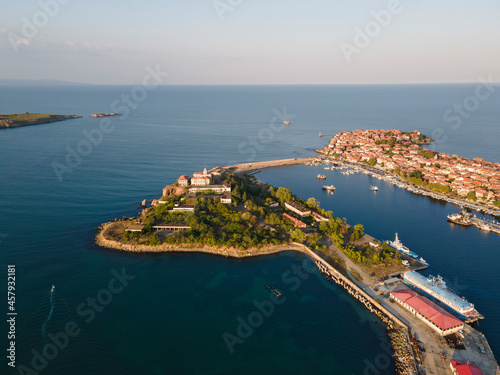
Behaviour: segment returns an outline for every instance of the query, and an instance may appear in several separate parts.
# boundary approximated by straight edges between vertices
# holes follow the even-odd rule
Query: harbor
[[[320,256],[311,250],[307,249],[310,256],[314,259],[317,266],[327,279],[344,288],[346,292],[360,302],[367,310],[376,315],[387,325],[387,333],[391,339],[394,352],[393,356],[398,374],[439,374],[452,375],[451,361],[463,361],[467,363],[476,363],[484,375],[500,375],[500,370],[493,353],[484,335],[476,330],[471,326],[465,323],[460,333],[443,336],[436,334],[435,330],[429,327],[429,323],[423,321],[407,310],[395,303],[392,297],[386,298],[393,291],[400,290],[404,287],[400,280],[392,281],[383,288],[376,288],[379,283],[369,286],[357,280],[348,272],[349,277],[342,274]],[[355,270],[362,273],[362,271],[346,258],[346,268]],[[363,280],[368,277],[368,275],[362,275]]]
[[[500,223],[496,221],[492,220],[488,220],[480,218],[475,215],[471,215],[468,211],[464,210],[458,213],[448,215],[448,221],[458,225],[467,226],[474,226],[480,230],[484,232],[491,232],[495,233],[500,234]]]
[[[350,162],[329,157],[318,157],[303,162],[308,166],[315,166],[332,164],[331,170],[341,169],[343,175],[350,175],[356,173],[363,173],[369,175],[374,178],[385,181],[415,194],[416,194],[447,202],[458,206],[463,209],[468,209],[496,217],[500,217],[500,209],[490,205],[487,206],[476,202],[451,196],[432,190],[426,188],[422,186],[417,186],[409,183],[399,176],[366,164]]]
[[[449,337],[437,335],[429,325],[401,306],[391,301],[390,295],[392,291],[409,288],[397,274],[389,276],[381,282],[364,274],[360,267],[355,264],[340,251],[336,253],[346,262],[347,276],[348,280],[357,285],[375,300],[380,300],[383,306],[411,328],[411,336],[412,347],[417,341],[417,346],[421,347],[426,351],[420,351],[415,357],[420,373],[433,374],[452,374],[451,367],[451,361],[475,362],[484,374],[500,374],[495,358],[483,334],[470,325],[463,323],[463,333],[456,333]],[[336,207],[348,206],[351,212],[353,202],[359,201],[358,194],[363,194],[365,187],[358,187],[354,193],[355,198],[348,202],[341,202],[332,195],[330,202],[325,194],[322,203],[331,202],[327,207],[337,212]],[[420,271],[428,268],[428,264],[419,262],[418,258],[412,257],[400,251],[402,261],[407,266],[407,270]],[[330,165],[329,169],[338,170],[333,180],[331,174],[325,173],[329,182],[334,182],[337,189],[340,193],[349,188],[349,183],[339,182],[339,170],[346,167],[336,163]],[[439,218],[434,216],[432,220],[442,223],[438,226],[430,224],[435,229],[432,233],[433,236],[439,236],[441,226],[446,227],[446,213]],[[381,196],[391,196],[393,190],[388,191],[385,185],[378,186],[382,193],[377,198],[371,199],[369,194],[363,195],[363,201],[369,200],[378,201]],[[458,231],[450,226],[444,231],[449,232],[446,238],[465,235],[465,231]],[[423,254],[426,259],[429,255],[428,251],[421,252],[420,246],[428,247],[431,241],[419,241],[419,248],[415,250],[414,254],[418,253]],[[352,180],[351,185],[360,185],[361,180],[366,187],[371,182],[360,176]],[[464,286],[458,284],[456,276],[455,281],[451,285],[458,291],[470,297],[470,292],[463,293]],[[438,207],[441,212],[445,206],[436,202],[429,201],[426,205]],[[361,275],[362,281],[356,280],[348,270],[352,269]],[[444,268],[441,264],[440,271],[448,274],[448,280],[453,279],[448,268]],[[491,313],[484,312],[487,320],[496,319]],[[318,172],[312,169],[307,175],[312,179]],[[383,201],[369,209],[379,208],[387,201]],[[400,238],[406,243],[408,236],[400,233]],[[375,245],[382,241],[367,237]],[[387,226],[395,222],[391,219],[384,221]],[[377,213],[373,213],[373,221],[379,221]],[[282,180],[284,175],[280,172],[275,178]],[[431,265],[435,266],[432,255],[428,260]],[[307,164],[321,166],[316,160]],[[410,241],[410,247],[413,251],[415,242]],[[397,199],[408,196],[402,192]],[[394,283],[385,284],[392,279],[396,279]],[[449,266],[453,269],[453,263],[446,261]],[[316,184],[312,187],[317,189],[320,184]],[[467,319],[471,325],[474,319]],[[392,238],[384,234],[382,238]],[[371,305],[367,309],[373,313]],[[411,201],[416,201],[416,198],[411,198]],[[361,220],[358,215],[356,221]],[[445,245],[439,241],[441,247]],[[494,238],[489,236],[494,243]],[[365,213],[360,217],[366,217]],[[400,224],[394,228],[400,228]],[[347,176],[346,180],[352,179]],[[310,191],[304,194],[311,194]],[[285,183],[289,183],[287,178]],[[400,205],[402,203],[393,203]],[[259,176],[262,178],[267,176]],[[343,215],[342,211],[339,215]],[[304,169],[299,167],[295,168]]]

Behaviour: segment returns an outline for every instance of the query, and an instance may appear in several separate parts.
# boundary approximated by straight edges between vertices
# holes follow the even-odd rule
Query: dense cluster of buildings
[[[399,130],[357,130],[342,132],[334,136],[324,150],[327,153],[334,153],[344,160],[355,163],[364,162],[374,158],[377,166],[388,171],[399,169],[400,172],[409,175],[413,172],[419,171],[423,176],[423,180],[429,183],[435,183],[449,187],[450,191],[464,197],[473,192],[476,198],[482,201],[500,201],[500,163],[491,163],[479,158],[469,159],[456,155],[450,155],[420,148],[419,144],[422,140],[420,132],[416,131],[405,133]],[[432,159],[422,155],[422,150],[433,154]]]
[[[196,195],[203,192],[205,197],[216,198],[220,199],[221,202],[225,204],[231,204],[232,200],[231,189],[231,185],[221,184],[213,184],[214,178],[215,177],[213,173],[209,173],[206,168],[201,172],[195,172],[192,177],[185,175],[181,175],[177,180],[177,184],[180,186],[187,187],[186,197],[193,198],[198,196]],[[163,196],[167,196],[171,186],[167,185],[163,190]],[[187,210],[182,206],[176,209],[175,206],[173,210]],[[162,201],[158,202],[162,204]]]

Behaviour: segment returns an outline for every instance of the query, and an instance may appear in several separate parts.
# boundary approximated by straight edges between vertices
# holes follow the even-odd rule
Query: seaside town
[[[424,185],[433,190],[483,204],[487,206],[500,208],[500,163],[494,163],[486,161],[481,158],[468,159],[457,155],[450,155],[419,147],[423,144],[429,144],[431,140],[416,130],[412,132],[403,132],[399,130],[357,130],[341,132],[334,136],[322,151],[327,154],[352,163],[367,163],[380,169],[406,177],[412,183],[418,185]]]

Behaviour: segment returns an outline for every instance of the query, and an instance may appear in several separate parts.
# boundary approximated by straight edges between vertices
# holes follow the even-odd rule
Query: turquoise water
[[[336,132],[361,128],[381,128],[420,129],[430,135],[435,128],[443,128],[448,138],[434,146],[443,151],[498,161],[498,96],[486,102],[455,131],[442,118],[443,112],[475,90],[473,85],[450,86],[161,87],[154,90],[126,116],[110,118],[114,129],[58,178],[53,163],[67,165],[68,154],[87,139],[82,131],[95,132],[101,120],[86,117],[92,113],[111,111],[111,104],[133,88],[126,86],[96,87],[0,88],[0,113],[37,112],[83,115],[78,120],[0,131],[1,180],[0,184],[1,264],[16,264],[17,363],[32,367],[33,350],[41,352],[50,339],[42,337],[41,329],[51,310],[50,287],[55,284],[53,313],[46,325],[46,334],[64,331],[66,323],[75,321],[79,332],[40,372],[50,374],[248,374],[261,373],[362,374],[367,364],[384,354],[385,327],[344,292],[314,273],[295,290],[282,277],[305,259],[301,254],[288,253],[246,260],[235,260],[200,254],[136,255],[93,247],[92,239],[97,225],[114,218],[138,213],[141,199],[157,198],[164,186],[183,174],[234,162],[310,156]],[[499,236],[479,234],[473,229],[451,228],[442,215],[455,209],[377,182],[381,190],[376,196],[365,193],[372,181],[365,175],[332,175],[332,182],[338,188],[333,196],[325,196],[311,177],[318,173],[314,168],[300,166],[263,171],[259,178],[277,185],[290,186],[301,196],[316,196],[325,208],[332,208],[336,215],[364,224],[367,231],[382,239],[391,238],[397,229],[403,242],[430,261],[433,272],[452,280],[456,276],[466,295],[487,318],[481,326],[497,354],[500,347],[499,319],[495,314],[500,306],[493,281],[500,255]],[[225,332],[236,334],[239,316],[245,319],[256,309],[254,303],[269,299],[268,283],[280,289],[286,298],[231,354],[222,338]],[[135,278],[120,292],[109,295],[109,282],[123,271]],[[89,297],[107,302],[89,323]],[[277,113],[285,113],[294,121],[290,127],[280,126]],[[392,364],[380,373],[393,373]],[[326,137],[317,138],[320,130]]]

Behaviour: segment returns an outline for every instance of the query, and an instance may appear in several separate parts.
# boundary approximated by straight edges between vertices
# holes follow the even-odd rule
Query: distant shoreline
[[[71,115],[61,115],[51,114],[33,113],[25,112],[27,113],[5,114],[0,114],[0,129],[8,129],[22,127],[27,126],[38,125],[56,122],[64,121],[70,119],[75,119],[80,118],[83,116]]]

